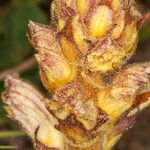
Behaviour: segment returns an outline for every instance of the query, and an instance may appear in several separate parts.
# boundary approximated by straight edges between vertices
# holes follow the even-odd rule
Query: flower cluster
[[[14,118],[19,124],[23,131],[27,133],[32,139],[37,150],[110,150],[123,134],[128,129],[134,124],[137,114],[150,104],[150,90],[149,83],[150,67],[146,64],[135,64],[123,66],[130,57],[134,54],[138,40],[138,32],[145,19],[138,10],[134,0],[54,0],[51,7],[52,21],[52,26],[48,26],[29,21],[29,27],[30,33],[28,36],[30,42],[36,51],[35,57],[39,65],[41,79],[46,89],[52,94],[52,98],[47,98],[41,95],[38,90],[18,77],[7,76],[6,82],[6,90],[3,94],[3,99],[6,105],[6,109],[10,117]]]

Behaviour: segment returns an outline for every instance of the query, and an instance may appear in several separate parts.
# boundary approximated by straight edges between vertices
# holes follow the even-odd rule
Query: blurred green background
[[[0,0],[0,73],[3,71],[16,66],[34,55],[34,51],[27,40],[26,34],[28,31],[27,25],[29,20],[31,20],[46,24],[50,24],[50,15],[49,11],[50,5],[51,0]],[[139,117],[135,126],[126,133],[122,139],[115,148],[117,150],[150,150],[150,108],[144,111]],[[3,108],[3,104],[0,98],[0,149],[16,149],[12,146],[17,146],[17,149],[22,150],[33,150],[32,145],[30,141],[23,133],[19,131],[19,129],[16,125],[16,123],[7,118],[6,113]],[[140,40],[137,52],[132,58],[131,62],[137,62],[146,61],[150,60],[150,21],[142,28],[139,34]],[[44,89],[42,86],[39,76],[38,69],[37,65],[34,66],[21,74],[21,78],[22,77],[30,81],[42,90]],[[142,12],[150,12],[150,0],[138,0],[139,5]],[[0,95],[4,88],[4,83],[0,78]]]

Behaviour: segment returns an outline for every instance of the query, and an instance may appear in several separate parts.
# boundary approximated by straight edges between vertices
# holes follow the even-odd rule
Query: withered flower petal
[[[8,76],[5,82],[6,87],[6,91],[3,94],[3,99],[6,105],[7,105],[6,110],[7,111],[9,116],[13,118],[19,123],[21,128],[23,129],[25,133],[27,133],[34,142],[40,142],[41,144],[46,146],[50,148],[57,148],[61,150],[63,147],[63,137],[60,132],[55,129],[54,126],[58,124],[58,121],[49,113],[44,104],[42,101],[44,98],[35,87],[18,78],[13,78],[15,77]],[[8,107],[11,111],[11,114],[8,109]]]

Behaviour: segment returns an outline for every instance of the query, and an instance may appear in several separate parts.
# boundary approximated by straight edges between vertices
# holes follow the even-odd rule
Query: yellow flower
[[[59,40],[56,36],[56,32],[52,29],[50,27],[38,24],[30,21],[29,26],[31,34],[30,35],[30,41],[34,48],[36,49],[37,53],[35,56],[40,67],[40,71],[42,80],[45,86],[48,90],[54,90],[58,88],[62,87],[66,84],[74,79],[75,73],[75,66],[71,64],[69,60],[66,59],[60,46],[59,41]],[[66,46],[65,49],[66,51]]]

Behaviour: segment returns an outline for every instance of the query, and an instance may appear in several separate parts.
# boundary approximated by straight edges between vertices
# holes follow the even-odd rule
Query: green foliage
[[[5,150],[12,149],[17,149],[17,147],[15,146],[0,146],[0,149],[4,150],[5,148]]]
[[[143,40],[141,41],[146,40],[150,38],[150,23],[148,23],[145,25],[144,26],[140,31],[139,36],[140,40]]]
[[[33,52],[30,46],[26,36],[25,36],[28,31],[28,29],[27,25],[29,20],[32,20],[37,21],[43,23],[47,23],[48,21],[47,17],[45,15],[38,6],[37,0],[31,3],[32,2],[27,2],[23,5],[24,0],[15,0],[17,1],[12,2],[16,4],[11,4],[7,6],[5,6],[6,8],[1,12],[4,12],[0,14],[0,27],[1,25],[0,32],[0,50],[1,48],[0,55],[0,68],[1,70],[13,66],[17,64],[25,58],[32,54]]]
[[[13,5],[18,6],[30,5],[31,7],[31,5],[35,6],[36,5],[43,0],[13,0]]]
[[[24,136],[24,133],[23,133],[19,131],[1,131],[0,134],[0,139],[3,138],[9,138],[12,137],[10,138],[20,136]]]

